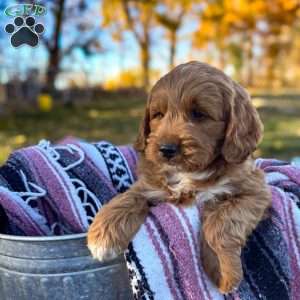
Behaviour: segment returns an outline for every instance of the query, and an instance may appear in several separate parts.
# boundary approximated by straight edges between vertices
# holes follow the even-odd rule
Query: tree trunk
[[[217,41],[216,43],[218,48],[219,60],[219,68],[224,71],[226,64],[226,47],[223,41],[222,37],[217,36]]]
[[[267,80],[267,86],[273,88],[276,80],[275,72],[276,64],[276,59],[278,58],[279,48],[279,44],[274,42],[272,42],[268,45],[267,56],[268,60],[267,67],[267,77],[266,82]]]
[[[252,87],[254,82],[253,81],[254,72],[253,71],[253,39],[252,36],[254,35],[250,32],[248,35],[248,41],[247,58],[247,69],[246,86],[248,87]]]
[[[172,30],[170,33],[170,53],[169,68],[170,70],[174,68],[175,64],[176,47],[177,41],[177,30]]]
[[[143,88],[147,90],[149,86],[150,80],[150,56],[149,45],[148,41],[145,41],[140,44],[141,57],[142,65],[142,82]]]
[[[142,85],[145,90],[147,90],[149,86],[150,80],[150,41],[151,43],[150,36],[150,22],[152,17],[152,13],[147,15],[145,19],[141,20],[142,32],[141,34],[134,25],[136,25],[132,16],[130,12],[129,4],[129,0],[122,0],[122,3],[126,18],[128,26],[133,33],[139,45],[140,50],[140,54],[142,73]]]
[[[53,44],[50,43],[48,50],[49,57],[47,70],[46,81],[46,88],[49,93],[53,92],[55,87],[54,85],[57,74],[58,74],[61,55],[60,54],[60,50],[61,36],[63,16],[65,5],[65,0],[58,0],[56,12],[55,10],[55,26],[54,31]]]

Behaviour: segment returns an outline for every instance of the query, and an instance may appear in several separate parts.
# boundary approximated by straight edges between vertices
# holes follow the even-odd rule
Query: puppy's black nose
[[[178,145],[174,144],[161,144],[159,150],[165,158],[170,159],[176,155],[178,151]]]

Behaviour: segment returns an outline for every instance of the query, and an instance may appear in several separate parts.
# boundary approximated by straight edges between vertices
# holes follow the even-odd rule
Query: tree
[[[227,51],[231,55],[241,55],[237,48],[241,48],[243,65],[246,70],[246,75],[244,79],[244,83],[249,86],[254,85],[254,60],[259,58],[252,53],[256,45],[263,49],[264,58],[263,65],[266,66],[266,79],[269,83],[274,82],[276,69],[275,66],[279,65],[278,61],[282,55],[283,52],[287,54],[291,46],[292,40],[286,38],[287,32],[287,28],[292,31],[299,14],[300,2],[297,0],[242,0],[238,1],[220,0],[207,1],[203,8],[199,23],[199,27],[194,36],[194,45],[199,48],[204,47],[209,44],[215,44],[220,54],[220,66],[224,69],[225,61],[224,56]],[[236,57],[240,63],[234,65],[241,67],[240,62],[240,58]],[[232,48],[233,42],[235,46]],[[262,65],[259,69],[262,70]]]
[[[156,5],[155,10],[156,18],[159,24],[163,26],[167,31],[167,37],[169,41],[170,46],[169,55],[169,67],[171,70],[174,66],[176,53],[176,49],[178,42],[178,32],[182,25],[184,20],[185,15],[189,12],[192,6],[193,1],[187,0],[164,0],[158,2],[160,3]]]
[[[240,56],[241,52],[236,50],[242,50],[244,63],[247,67],[246,85],[253,85],[253,70],[252,66],[253,60],[253,40],[257,27],[257,20],[261,15],[264,8],[264,0],[243,0],[239,1],[219,0],[206,2],[203,8],[198,30],[196,32],[194,38],[194,44],[197,47],[203,47],[208,44],[212,43],[215,44],[219,52],[220,59],[219,64],[221,68],[225,68],[226,52],[230,55],[236,55]],[[242,67],[240,57],[236,57],[235,63],[240,62],[234,66]],[[239,39],[240,47],[237,46],[236,39]]]
[[[150,77],[150,58],[151,36],[151,32],[154,22],[154,7],[155,1],[149,0],[150,1],[142,0],[103,0],[102,3],[103,22],[104,26],[110,26],[113,31],[119,30],[123,31],[130,30],[133,34],[139,46],[142,74],[142,86],[147,89],[149,87]],[[120,31],[116,36],[120,38],[121,34]]]
[[[46,72],[46,89],[50,92],[54,91],[55,80],[60,70],[60,65],[63,58],[71,54],[74,49],[81,49],[85,55],[90,55],[98,52],[102,50],[99,33],[100,33],[99,26],[97,26],[92,18],[88,18],[90,8],[87,1],[82,0],[71,2],[67,5],[65,0],[57,0],[55,1],[45,1],[40,3],[49,7],[53,18],[53,28],[50,35],[47,36],[43,35],[42,40],[48,53],[48,64]],[[64,35],[64,31],[68,32],[68,42],[64,40],[65,36]]]
[[[44,39],[44,42],[48,51],[49,56],[48,61],[48,65],[46,75],[46,79],[47,87],[51,92],[54,88],[55,79],[58,72],[61,55],[60,50],[60,46],[62,31],[63,16],[65,9],[65,0],[58,0],[56,5],[53,9],[54,21],[55,19],[54,26],[53,37],[52,41]]]
[[[286,58],[288,57],[296,38],[295,33],[295,27],[299,21],[300,3],[298,0],[275,0],[277,1],[266,0],[266,5],[262,19],[266,25],[264,31],[261,32],[264,48],[265,63],[267,68],[266,73],[266,78],[269,83],[272,83],[276,81],[276,72],[280,66],[283,70],[286,63],[282,64],[282,58]],[[284,72],[277,72],[277,73],[281,74],[281,78],[278,78],[280,82],[284,81]]]

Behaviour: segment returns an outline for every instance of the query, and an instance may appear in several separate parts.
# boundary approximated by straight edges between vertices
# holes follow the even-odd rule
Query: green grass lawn
[[[258,149],[258,155],[264,157],[284,159],[289,159],[296,156],[300,156],[300,99],[295,99],[291,100],[287,99],[272,99],[264,100],[259,98],[254,100],[254,102],[258,108],[258,110],[264,125],[264,138]]]
[[[12,150],[23,146],[35,144],[41,139],[45,138],[52,141],[56,141],[68,135],[79,137],[91,141],[96,141],[104,139],[111,141],[118,144],[132,143],[136,137],[139,122],[142,116],[145,103],[145,99],[134,97],[127,99],[115,96],[111,96],[105,100],[94,101],[83,106],[65,107],[57,107],[48,113],[43,113],[36,111],[30,111],[25,113],[2,116],[0,122],[0,162],[4,161]],[[280,100],[263,99],[259,98],[254,101],[258,107],[261,117],[265,126],[265,136],[263,141],[258,150],[257,155],[265,157],[274,157],[284,159],[288,159],[296,155],[300,156],[300,100],[283,100],[280,105]]]

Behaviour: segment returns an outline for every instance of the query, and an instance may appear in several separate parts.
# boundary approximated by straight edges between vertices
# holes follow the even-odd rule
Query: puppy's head
[[[151,90],[138,137],[135,145],[136,149],[144,154],[145,159],[159,166],[175,166],[180,171],[189,172],[202,171],[212,164],[217,157],[221,157],[229,163],[241,163],[254,151],[262,135],[262,126],[257,113],[250,101],[250,97],[244,89],[219,70],[206,64],[198,62],[190,62],[178,66],[159,80]]]

